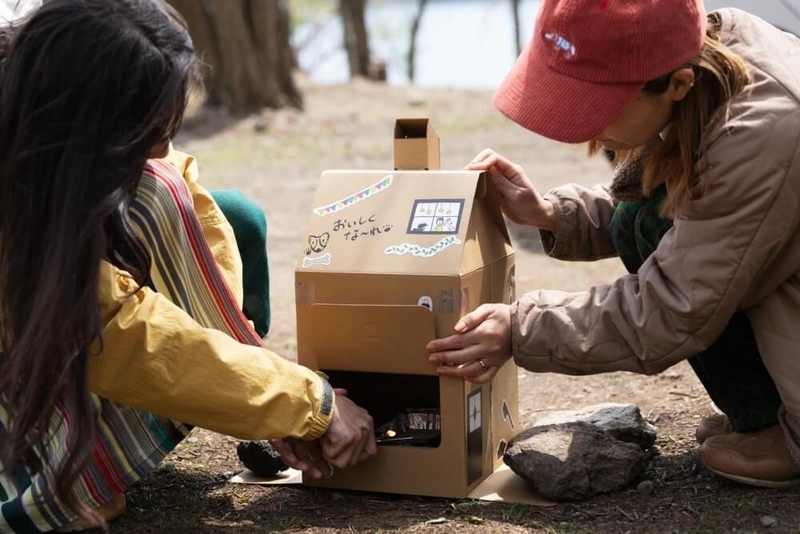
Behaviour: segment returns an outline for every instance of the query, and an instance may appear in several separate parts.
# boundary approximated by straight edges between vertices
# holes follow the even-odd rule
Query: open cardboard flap
[[[557,504],[541,497],[506,465],[502,465],[470,494],[468,498],[486,501],[526,504],[536,506],[548,507]],[[237,484],[266,485],[287,485],[302,484],[302,472],[290,469],[273,477],[263,478],[256,475],[248,469],[244,470],[232,477],[229,482]]]
[[[313,304],[310,309],[310,324],[325,326],[312,331],[311,340],[317,368],[321,370],[360,371],[367,369],[375,373],[401,373],[436,376],[436,369],[428,360],[427,343],[436,337],[432,312],[423,305],[383,305],[327,304]]]

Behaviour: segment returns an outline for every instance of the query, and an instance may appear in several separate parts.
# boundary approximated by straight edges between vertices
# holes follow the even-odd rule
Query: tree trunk
[[[424,11],[427,4],[428,0],[418,0],[418,5],[417,12],[412,22],[410,34],[409,49],[407,59],[407,71],[409,82],[413,84],[415,77],[416,40],[419,28]]]
[[[511,0],[512,4],[513,15],[515,34],[515,41],[517,56],[521,55],[522,49],[521,24],[520,21],[520,0]]]
[[[366,0],[340,0],[340,10],[344,32],[344,45],[347,52],[351,76],[369,76],[370,54],[365,18]]]
[[[302,108],[302,97],[295,84],[292,75],[296,62],[290,43],[290,17],[286,0],[168,0],[186,19],[196,49],[210,69],[207,79],[207,104],[225,107],[235,113],[255,111],[264,107],[277,108],[289,105]]]

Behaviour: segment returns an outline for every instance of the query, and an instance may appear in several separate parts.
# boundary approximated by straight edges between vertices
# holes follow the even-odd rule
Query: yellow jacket
[[[222,332],[205,328],[162,295],[147,288],[140,288],[129,274],[103,261],[100,272],[99,291],[102,325],[102,345],[94,346],[89,365],[89,385],[91,392],[110,400],[242,439],[260,439],[290,437],[314,439],[322,435],[329,425],[335,396],[326,380],[308,369],[289,362],[264,348],[242,344]],[[192,157],[171,150],[167,159],[186,179],[207,241],[221,272],[230,286],[240,307],[242,302],[242,266],[232,229],[208,192],[197,183],[197,165]]]

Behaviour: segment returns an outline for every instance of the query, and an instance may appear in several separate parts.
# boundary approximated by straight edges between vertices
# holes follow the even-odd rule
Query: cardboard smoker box
[[[428,360],[426,344],[434,338],[450,334],[460,317],[485,302],[510,302],[515,298],[514,254],[493,186],[487,176],[479,172],[424,170],[439,169],[439,139],[427,119],[398,120],[395,129],[395,169],[387,171],[329,171],[322,173],[308,225],[307,238],[295,272],[297,313],[298,363],[327,374],[333,386],[347,388],[350,397],[372,414],[380,442],[376,456],[321,481],[304,480],[304,484],[333,488],[459,498],[467,497],[501,466],[506,443],[515,435],[518,415],[517,370],[510,361],[488,385],[475,385],[457,378],[440,378]]]

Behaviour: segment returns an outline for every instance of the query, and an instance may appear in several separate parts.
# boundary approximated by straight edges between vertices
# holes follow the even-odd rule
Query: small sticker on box
[[[501,411],[502,409],[502,418],[510,427],[513,431],[515,429],[515,425],[511,411],[508,403],[506,399],[503,399],[502,406]]]
[[[330,265],[331,261],[331,253],[327,253],[322,256],[314,257],[307,257],[303,258],[303,268],[308,268],[321,265],[326,266]]]
[[[457,245],[461,244],[461,240],[454,236],[450,236],[442,239],[434,245],[429,247],[421,247],[415,244],[405,243],[398,245],[387,247],[384,252],[388,255],[396,255],[401,256],[407,254],[412,254],[413,256],[429,258],[434,256],[452,245]]]
[[[443,289],[439,291],[439,297],[440,309],[441,313],[446,314],[450,314],[454,313],[454,291],[451,289]]]
[[[414,202],[407,230],[407,234],[457,234],[459,230],[465,199],[419,199]]]
[[[418,301],[418,305],[422,306],[426,308],[431,311],[433,311],[433,301],[431,297],[427,296],[421,296]]]

